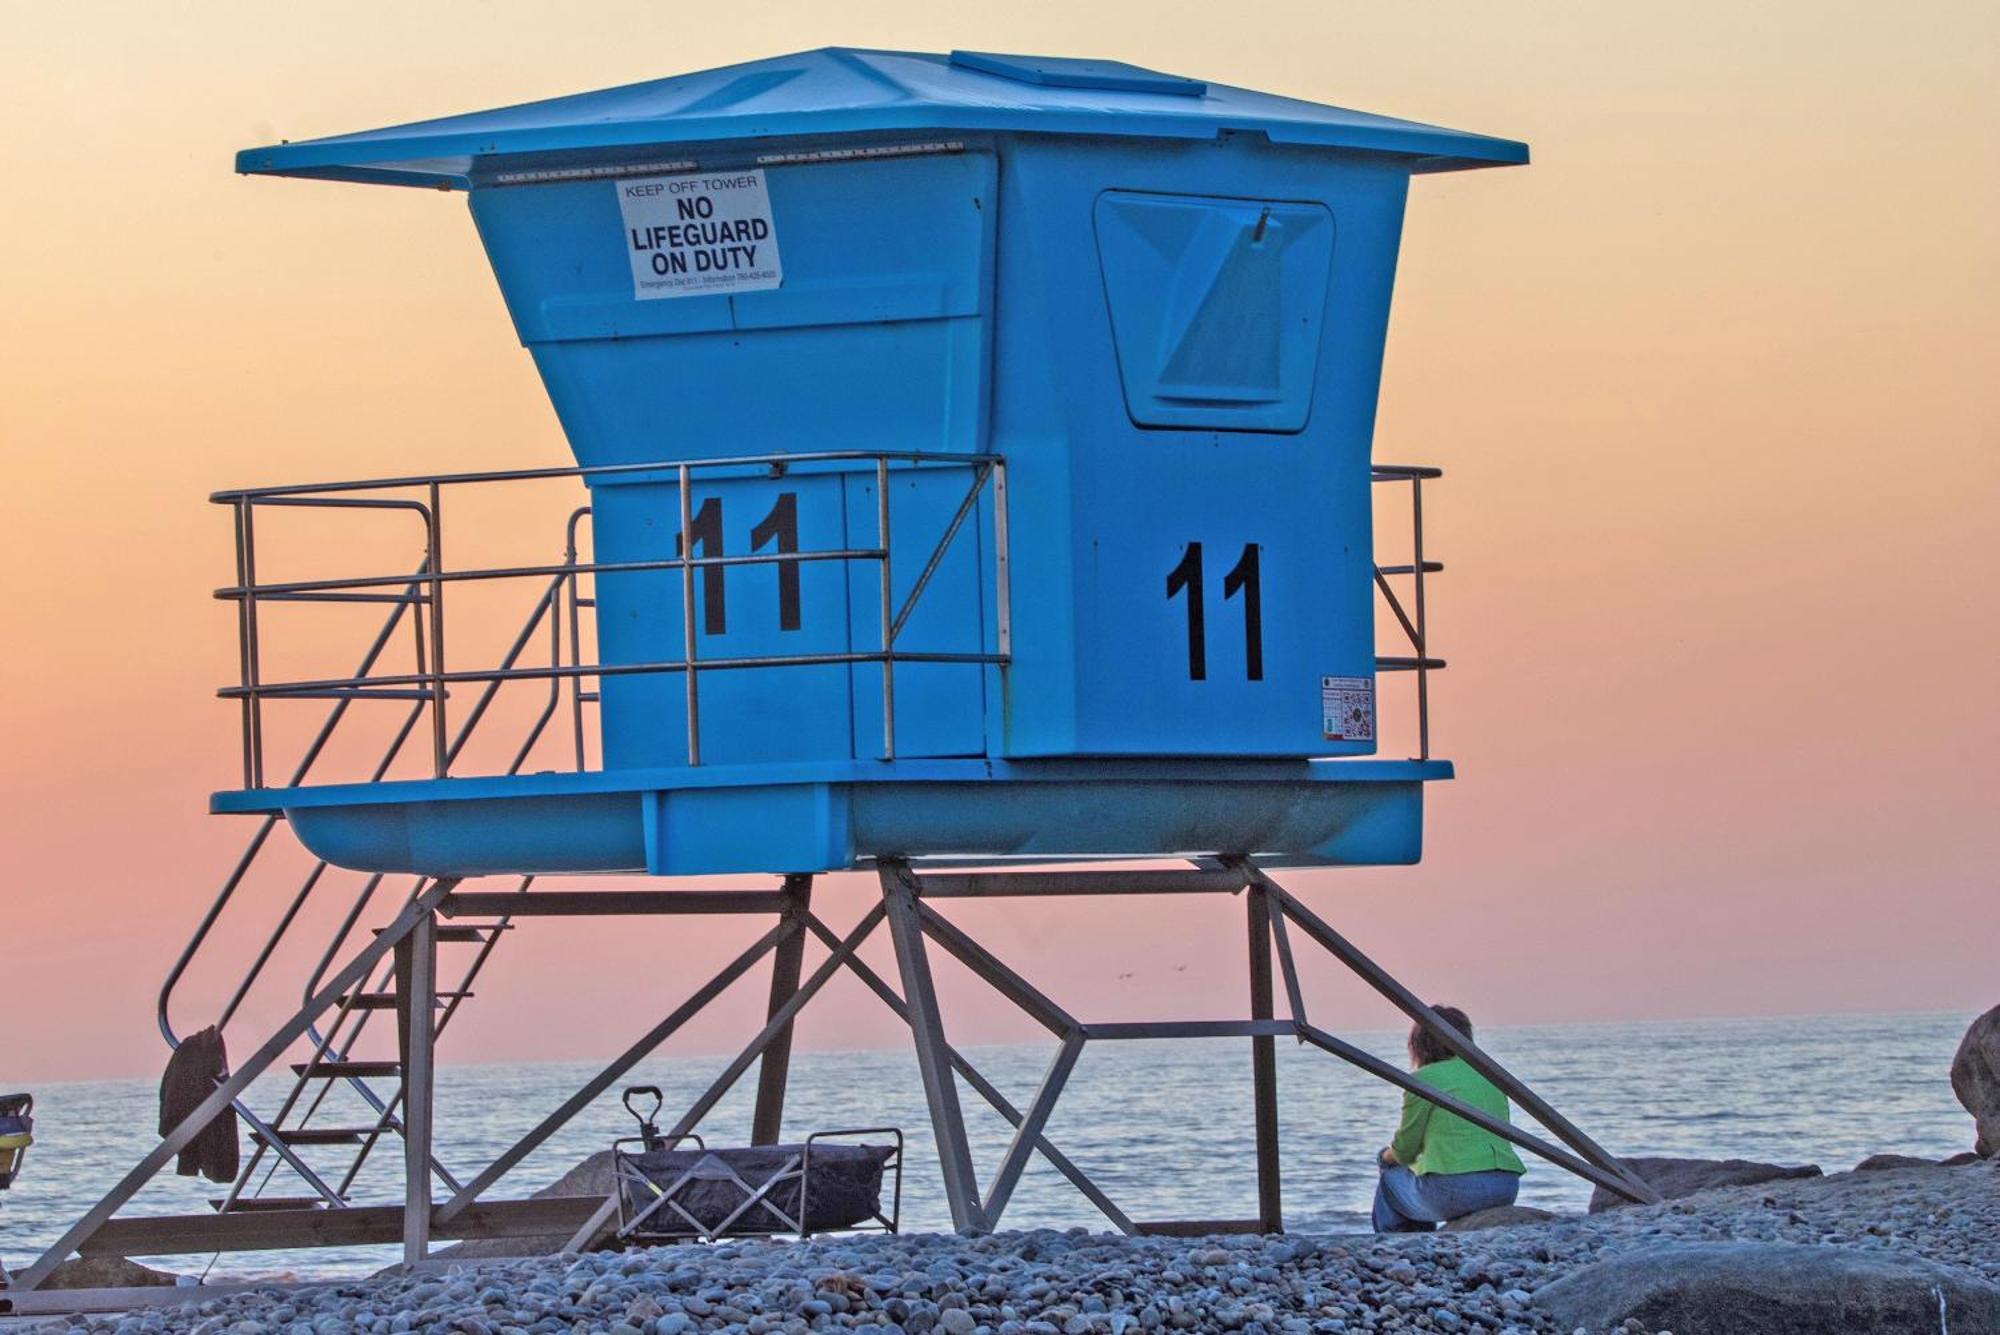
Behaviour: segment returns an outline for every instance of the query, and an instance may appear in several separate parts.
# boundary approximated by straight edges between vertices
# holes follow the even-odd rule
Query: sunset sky
[[[2000,1001],[2000,370],[2000,11],[1985,0],[1418,4],[937,3],[130,5],[5,1],[0,67],[0,553],[13,577],[0,688],[0,946],[6,957],[0,1085],[158,1071],[153,992],[253,826],[205,813],[208,792],[237,782],[236,715],[212,693],[234,673],[227,517],[203,498],[219,486],[570,462],[537,376],[515,337],[459,195],[234,176],[233,150],[602,87],[827,44],[1089,55],[1528,141],[1532,167],[1419,178],[1412,192],[1383,385],[1376,457],[1447,470],[1429,505],[1437,647],[1453,664],[1435,688],[1434,735],[1461,778],[1432,790],[1424,865],[1291,876],[1318,909],[1421,991],[1493,1023],[1977,1007]],[[662,967],[637,999],[617,990],[673,930],[705,972],[753,935],[749,924],[537,922],[508,942],[443,1054],[455,1062],[609,1055],[696,981]],[[1171,906],[1006,903],[957,916],[1086,1019],[1243,1014],[1240,903]],[[890,1016],[856,988],[810,1011],[799,1041],[823,1048],[897,1042]],[[945,973],[953,1038],[1004,1041],[1028,1031],[963,975]],[[733,1049],[763,1006],[761,977],[679,1040],[683,1051]],[[1383,1028],[1391,1012],[1323,969],[1312,994],[1329,1028]],[[182,1025],[200,1025],[229,979],[220,967],[191,980]],[[822,897],[842,929],[866,904],[865,882],[848,877]],[[267,881],[227,939],[245,942],[287,889]],[[244,1035],[284,1014],[282,988],[252,1005]]]

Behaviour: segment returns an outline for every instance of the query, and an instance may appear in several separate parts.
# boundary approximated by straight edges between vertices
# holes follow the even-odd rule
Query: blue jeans
[[[1375,1232],[1431,1232],[1437,1224],[1481,1210],[1515,1203],[1520,1175],[1500,1169],[1468,1173],[1419,1175],[1402,1165],[1389,1165],[1382,1170],[1371,1213]]]

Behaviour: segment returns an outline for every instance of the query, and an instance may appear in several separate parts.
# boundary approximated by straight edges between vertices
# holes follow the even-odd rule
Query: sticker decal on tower
[[[1324,739],[1332,741],[1374,741],[1376,733],[1375,682],[1369,677],[1322,676],[1320,680]]]

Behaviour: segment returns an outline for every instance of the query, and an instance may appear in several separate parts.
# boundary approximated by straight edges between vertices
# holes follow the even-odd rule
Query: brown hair
[[[1436,1036],[1419,1023],[1413,1026],[1409,1036],[1409,1050],[1414,1063],[1419,1067],[1452,1058],[1455,1054]],[[1469,1041],[1473,1040],[1473,1027],[1464,1010],[1446,1005],[1433,1005],[1433,1011]]]

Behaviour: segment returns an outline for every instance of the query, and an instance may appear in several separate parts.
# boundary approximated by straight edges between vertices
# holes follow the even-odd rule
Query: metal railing
[[[1430,759],[1429,673],[1447,667],[1445,660],[1430,655],[1426,601],[1426,576],[1444,570],[1441,562],[1428,560],[1425,555],[1422,498],[1422,482],[1442,477],[1442,469],[1428,466],[1375,464],[1372,468],[1372,483],[1407,483],[1410,487],[1412,548],[1409,565],[1374,565],[1372,579],[1414,650],[1414,655],[1378,655],[1375,661],[1377,672],[1415,672],[1420,759]],[[1407,610],[1389,577],[1409,577],[1411,601]]]
[[[581,705],[596,697],[583,684],[610,676],[680,675],[684,681],[688,763],[702,764],[700,679],[710,672],[839,664],[882,665],[883,758],[896,756],[895,671],[897,663],[1007,664],[1012,654],[1005,460],[996,455],[866,451],[827,452],[396,478],[224,491],[210,499],[233,510],[236,538],[236,582],[215,594],[238,605],[240,682],[217,693],[242,705],[244,785],[265,787],[265,705],[276,700],[409,700],[429,716],[433,776],[447,778],[457,754],[448,717],[450,688],[472,684],[487,687],[475,709],[483,711],[493,691],[508,681],[535,680],[570,684],[580,767],[583,760]],[[587,483],[624,479],[669,484],[677,495],[679,547],[674,557],[618,562],[578,560],[577,526],[585,510],[570,515],[565,561],[555,564],[453,569],[446,564],[443,503],[450,490],[475,485],[567,478]],[[822,561],[877,563],[879,571],[879,649],[700,658],[695,607],[696,573],[747,565],[795,566]],[[874,544],[833,549],[699,555],[693,489],[703,481],[786,476],[794,471],[873,474],[876,506]],[[283,602],[384,603],[418,608],[416,661],[412,672],[266,681],[258,610]],[[417,514],[423,525],[423,559],[417,573],[264,582],[257,572],[257,512],[278,507],[399,511]],[[447,591],[464,583],[538,578],[554,580],[548,605],[554,620],[559,587],[567,580],[572,634],[568,661],[555,651],[548,666],[521,666],[517,651],[497,668],[457,669],[447,664]],[[993,652],[911,651],[897,641],[954,541],[990,488],[995,581],[995,639]],[[581,577],[678,571],[682,604],[682,653],[679,658],[615,663],[586,661],[576,623],[579,608],[595,604],[578,593]],[[900,604],[894,601],[890,479],[901,472],[969,469],[972,481]]]
[[[256,1136],[256,1144],[218,1208],[226,1211],[263,1190],[249,1186],[266,1151],[290,1167],[326,1206],[338,1208],[381,1134],[399,1130],[393,1118],[399,1095],[383,1098],[362,1076],[315,1077],[309,1062],[274,1117],[261,1117],[240,1097],[232,1105]],[[355,1153],[337,1185],[330,1185],[284,1136],[309,1124],[336,1083],[358,1094],[375,1114],[373,1131]],[[264,817],[161,985],[157,1002],[157,1026],[170,1049],[183,1042],[170,1019],[175,993],[243,885],[262,864],[280,817]],[[213,1023],[224,1031],[332,870],[326,860],[312,862]],[[514,663],[546,623],[552,660],[562,657],[560,597],[573,582],[557,576],[536,600],[502,665]],[[422,567],[406,578],[406,596],[373,599],[390,605],[356,667],[356,677],[367,680],[413,607],[426,572]],[[366,877],[303,986],[305,996],[315,992],[387,878],[379,873]],[[325,1035],[311,1026],[314,1061],[347,1062],[375,1010],[358,1010],[343,1004]],[[511,921],[504,915],[490,926],[432,1029],[441,1035],[472,987]],[[304,782],[336,736],[356,696],[334,697],[289,780],[292,786]],[[373,779],[384,778],[413,735],[428,697],[416,699],[372,768]],[[557,712],[559,682],[550,681],[550,697],[528,727],[508,772],[518,772]],[[499,683],[493,683],[458,723],[448,753],[456,756],[486,717]],[[288,1122],[307,1086],[321,1086],[298,1120]],[[434,1155],[432,1169],[453,1191],[458,1184]],[[408,898],[423,891],[428,881],[418,876]],[[391,979],[386,972],[373,990],[387,989]],[[422,660],[423,642],[419,626],[415,653]],[[527,890],[535,878],[522,877],[516,889]],[[571,516],[572,531],[584,512]]]

